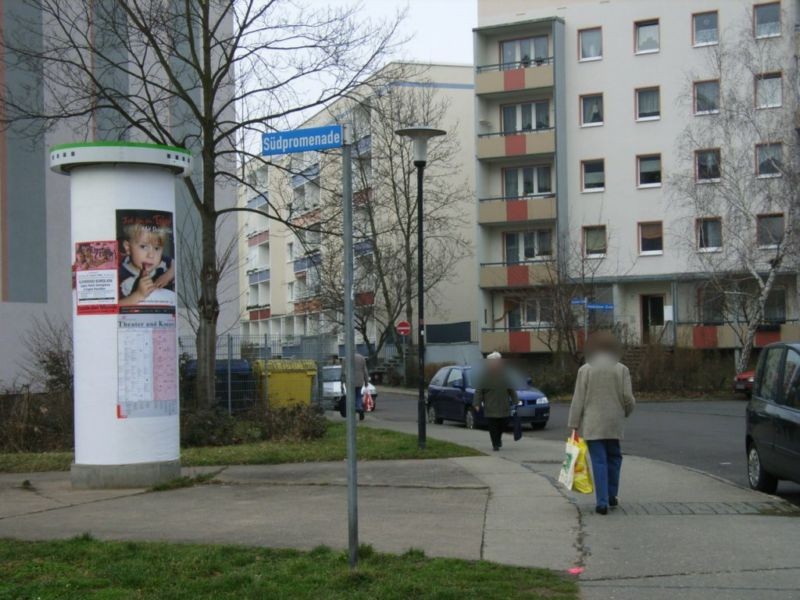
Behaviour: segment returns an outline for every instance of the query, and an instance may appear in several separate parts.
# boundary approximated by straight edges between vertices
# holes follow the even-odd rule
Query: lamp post
[[[421,450],[426,448],[426,413],[424,380],[425,350],[424,291],[424,280],[423,203],[423,183],[424,171],[427,161],[427,146],[429,138],[445,135],[446,131],[426,126],[414,126],[396,130],[395,134],[412,139],[413,145],[413,163],[417,170],[417,208],[418,212],[417,237],[418,266],[417,273],[418,313],[418,445]]]

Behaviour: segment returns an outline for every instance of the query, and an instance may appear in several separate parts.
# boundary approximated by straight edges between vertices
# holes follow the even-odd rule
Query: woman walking
[[[475,386],[473,409],[477,411],[483,406],[484,414],[488,427],[492,446],[494,451],[499,451],[502,446],[502,434],[508,423],[512,405],[516,406],[518,402],[518,396],[513,384],[502,362],[502,355],[498,352],[492,352],[486,358],[486,369]]]
[[[618,506],[618,493],[622,458],[620,441],[623,437],[624,421],[633,411],[635,405],[629,369],[619,361],[619,347],[616,339],[610,332],[597,332],[589,337],[586,344],[587,362],[579,369],[569,415],[568,426],[586,440],[591,458],[596,496],[596,513],[606,515],[609,507]]]

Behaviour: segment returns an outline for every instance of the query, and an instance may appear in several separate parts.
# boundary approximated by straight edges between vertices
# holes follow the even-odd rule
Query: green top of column
[[[163,167],[182,177],[188,177],[192,171],[192,154],[186,149],[171,146],[143,143],[106,141],[108,142],[97,142],[71,143],[53,146],[50,150],[50,169],[57,173],[68,174],[74,167],[101,164],[139,164]]]

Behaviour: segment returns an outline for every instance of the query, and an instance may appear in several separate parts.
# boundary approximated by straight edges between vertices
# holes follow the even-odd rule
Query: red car
[[[734,377],[734,392],[740,392],[746,394],[746,396],[750,397],[752,393],[755,374],[755,370],[748,370],[750,371],[745,371],[739,374]]]

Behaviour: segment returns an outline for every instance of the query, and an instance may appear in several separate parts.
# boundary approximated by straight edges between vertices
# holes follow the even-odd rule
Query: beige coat
[[[628,368],[611,357],[600,355],[579,369],[569,415],[568,424],[569,429],[578,429],[580,436],[587,440],[610,439],[623,439],[624,421],[633,411],[635,404],[630,375]]]

